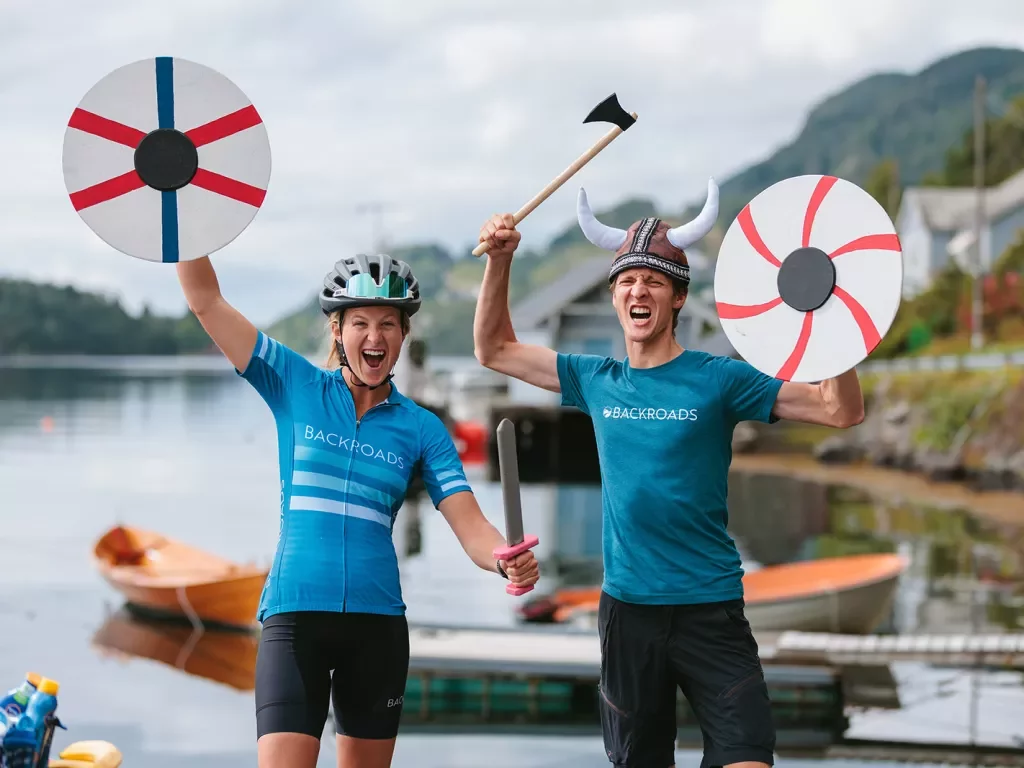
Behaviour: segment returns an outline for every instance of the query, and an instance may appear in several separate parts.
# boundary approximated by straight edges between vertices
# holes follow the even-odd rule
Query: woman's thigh
[[[330,679],[331,659],[320,641],[318,629],[313,623],[314,618],[303,614],[279,614],[267,618],[264,622],[257,656],[255,697],[259,760],[260,768],[275,768],[279,765],[303,767],[315,765],[330,703]]]
[[[346,614],[346,638],[333,674],[332,697],[336,730],[339,736],[354,740],[388,741],[396,737],[401,716],[409,665],[409,640],[408,625],[404,616],[364,614]],[[379,751],[383,746],[373,745],[365,748]],[[345,750],[360,748],[349,744]],[[339,738],[339,751],[343,742]]]

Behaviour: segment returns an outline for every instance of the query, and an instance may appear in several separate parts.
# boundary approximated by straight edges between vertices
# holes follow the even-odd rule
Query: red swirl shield
[[[813,382],[837,376],[859,364],[877,346],[893,322],[901,300],[903,273],[902,248],[890,216],[868,193],[855,184],[833,176],[805,175],[782,180],[760,193],[741,211],[726,233],[717,260],[714,288],[719,319],[732,345],[745,360],[764,373],[783,380]]]

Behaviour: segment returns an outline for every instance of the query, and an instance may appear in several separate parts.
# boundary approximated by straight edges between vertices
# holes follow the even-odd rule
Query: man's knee
[[[674,755],[676,728],[674,708],[657,707],[655,701],[641,708],[625,708],[602,688],[600,692],[600,708],[605,750],[609,761],[616,766],[643,766],[647,768],[670,768],[674,763]]]

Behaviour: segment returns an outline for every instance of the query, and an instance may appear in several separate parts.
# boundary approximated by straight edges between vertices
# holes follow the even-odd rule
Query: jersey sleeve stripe
[[[436,477],[439,482],[447,479],[451,477],[458,477],[462,479],[466,479],[463,473],[456,470],[447,470],[437,473]]]
[[[446,493],[452,489],[460,487],[463,487],[467,490],[471,490],[467,480],[461,479],[446,483],[440,486],[440,490],[442,493]]]

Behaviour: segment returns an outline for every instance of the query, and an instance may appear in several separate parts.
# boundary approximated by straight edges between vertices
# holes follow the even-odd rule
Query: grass
[[[986,342],[979,352],[983,354],[996,352],[1001,353],[1024,350],[1024,318],[1013,317],[1004,320],[996,330],[997,339],[986,338]],[[955,355],[963,355],[975,353],[971,345],[971,334],[969,330],[962,330],[951,336],[933,339],[930,344],[909,354],[910,357]]]
[[[903,399],[918,407],[924,407],[929,414],[921,433],[915,436],[917,444],[929,444],[940,448],[948,444],[977,404],[996,389],[1005,392],[1019,385],[1024,378],[1024,369],[1007,369],[972,371],[927,371],[899,373],[879,373],[861,374],[860,381],[868,409],[879,406],[873,401],[876,388],[885,380],[889,388],[883,404],[892,404]],[[788,451],[811,452],[815,446],[828,437],[842,435],[842,431],[817,425],[786,421],[782,423],[778,433],[779,442]],[[1002,407],[998,401],[979,419],[978,428],[984,431],[995,425],[1002,415]]]

